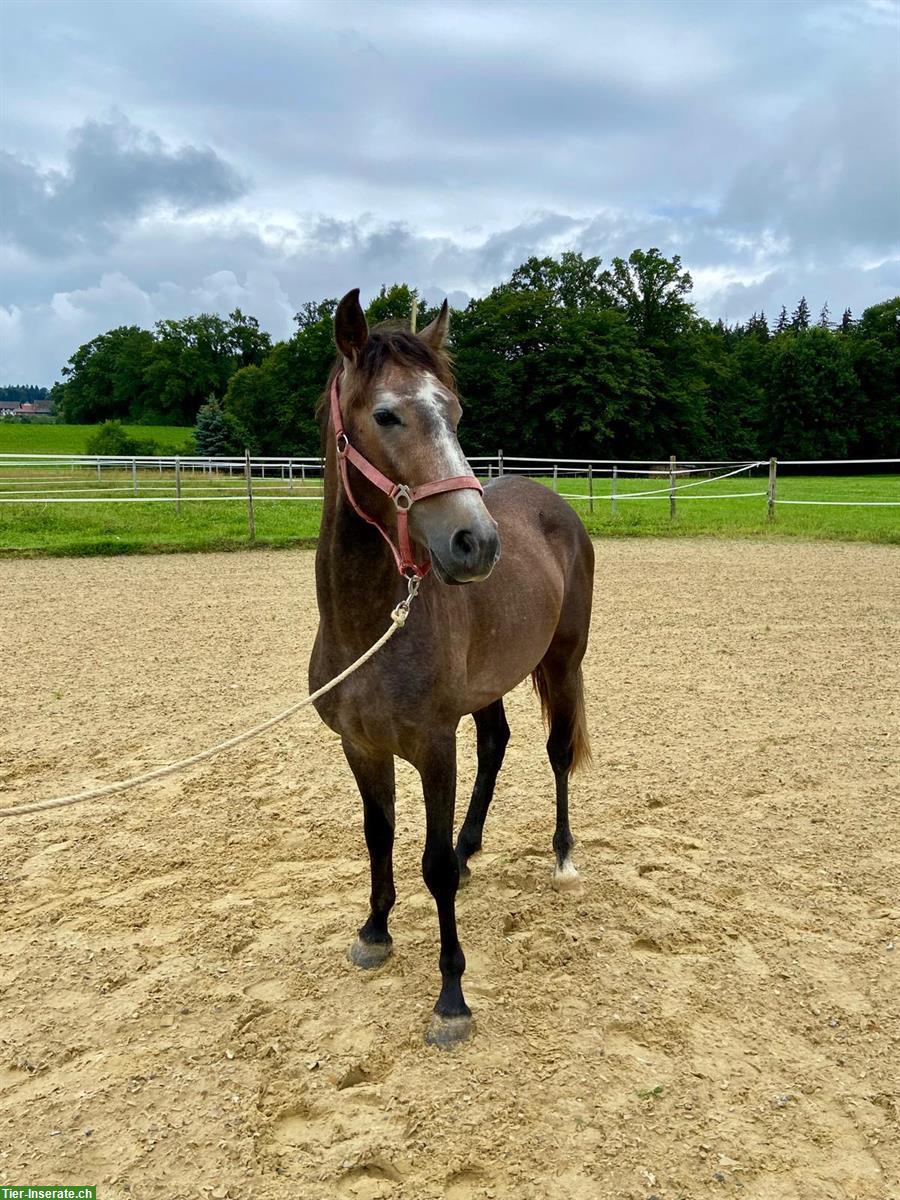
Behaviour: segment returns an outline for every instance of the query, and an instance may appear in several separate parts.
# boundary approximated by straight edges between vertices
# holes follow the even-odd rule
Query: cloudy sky
[[[695,279],[694,299],[705,314],[737,320],[762,307],[771,315],[806,294],[813,308],[861,309],[900,290],[900,0],[802,0],[767,2],[516,0],[295,0],[5,1],[0,12],[4,79],[0,115],[3,232],[0,244],[0,383],[51,383],[75,347],[111,326],[239,306],[284,338],[301,302],[402,280],[458,303],[487,290],[530,254],[577,249],[608,258],[640,246],[680,254]]]

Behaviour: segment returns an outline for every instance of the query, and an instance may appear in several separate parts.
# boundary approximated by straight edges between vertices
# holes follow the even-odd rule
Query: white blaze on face
[[[447,414],[447,410],[450,402],[449,394],[432,374],[424,373],[415,396],[416,402],[428,410],[433,419],[432,425],[435,430],[434,443],[438,456],[442,473],[447,478],[471,473]]]

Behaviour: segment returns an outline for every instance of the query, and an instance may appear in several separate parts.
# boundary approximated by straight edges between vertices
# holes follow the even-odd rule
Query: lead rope
[[[364,665],[405,625],[412,602],[418,593],[420,579],[416,576],[408,578],[408,595],[391,611],[391,625],[371,647],[343,671],[316,691],[253,728],[178,762],[157,768],[126,780],[103,785],[97,788],[70,795],[4,809],[0,809],[0,818],[15,817],[58,808],[117,793],[166,777],[209,759],[217,754],[247,742],[286,720],[330,691]]]

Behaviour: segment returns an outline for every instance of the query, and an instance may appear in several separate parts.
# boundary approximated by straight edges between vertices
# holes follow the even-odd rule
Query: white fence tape
[[[561,498],[586,502],[593,500],[615,501],[650,500],[664,500],[668,498],[668,494],[648,493],[618,493],[614,495],[610,493],[595,493],[593,497],[582,493],[575,494],[559,493]],[[685,496],[679,496],[679,501],[684,500],[731,499],[735,498],[764,496],[768,493],[764,490],[749,492],[708,494]]]
[[[39,504],[101,504],[120,503],[135,504],[158,503],[176,504],[178,497],[171,495],[161,497],[157,496],[100,497],[36,498],[25,500],[0,498],[0,504],[34,505]],[[200,496],[182,493],[179,502],[186,503],[203,501],[225,503],[237,501],[247,503],[246,492],[242,495],[208,495]],[[259,495],[254,490],[253,501],[268,502],[284,501],[289,502],[313,502],[322,503],[322,496],[284,495],[277,496]]]
[[[804,505],[829,506],[890,507],[900,507],[900,501],[842,501],[810,500],[796,500],[778,499],[777,505]]]
[[[0,505],[65,504],[247,502],[246,459],[233,457],[179,456],[115,456],[0,453]],[[575,502],[607,501],[759,498],[770,494],[763,489],[720,493],[705,488],[731,478],[769,467],[767,460],[691,460],[668,469],[658,457],[644,460],[560,459],[502,454],[469,457],[474,470],[483,477],[511,473],[553,479],[564,486],[578,478],[605,482],[614,474],[627,488],[644,477],[656,485],[644,490],[558,492],[562,498]],[[258,456],[250,459],[252,497],[259,501],[322,502],[322,460],[317,457]],[[785,505],[843,507],[900,507],[900,500],[840,500],[794,499],[770,496],[769,514]],[[899,466],[900,459],[849,459],[845,460],[778,460],[777,467]],[[680,482],[657,486],[677,476]],[[685,480],[684,476],[699,475],[705,478]],[[688,488],[705,490],[685,495]],[[159,479],[164,471],[175,478]]]
[[[84,483],[81,487],[72,488],[42,489],[38,496],[35,489],[24,490],[10,490],[0,487],[0,497],[37,497],[65,495],[83,495],[87,493],[98,493],[96,498],[99,503],[104,497],[117,492],[133,491],[133,485],[110,486]],[[275,483],[254,483],[253,495],[268,491],[289,491],[289,486],[286,481]],[[174,500],[176,494],[171,484],[150,484],[141,482],[140,487],[142,491],[164,491]],[[214,489],[224,495],[236,491],[246,496],[246,487],[242,484],[225,484]],[[182,485],[182,495],[189,493],[191,489],[211,488],[212,484],[186,481]],[[310,490],[310,485],[297,482],[294,490]],[[321,498],[322,490],[319,485],[316,489],[316,498]]]

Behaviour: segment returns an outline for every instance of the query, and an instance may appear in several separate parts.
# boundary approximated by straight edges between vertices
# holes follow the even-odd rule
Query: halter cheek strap
[[[364,520],[378,530],[390,548],[400,574],[406,577],[423,578],[431,568],[430,559],[418,565],[413,555],[408,526],[408,513],[414,503],[431,496],[457,490],[470,489],[483,493],[482,485],[472,474],[447,478],[412,487],[392,481],[365,458],[350,442],[345,430],[340,406],[338,381],[342,372],[338,372],[332,383],[330,397],[331,417],[343,490],[354,511]],[[397,545],[392,539],[386,528],[360,506],[352,492],[349,476],[349,464],[355,468],[377,488],[393,501],[397,515]]]

